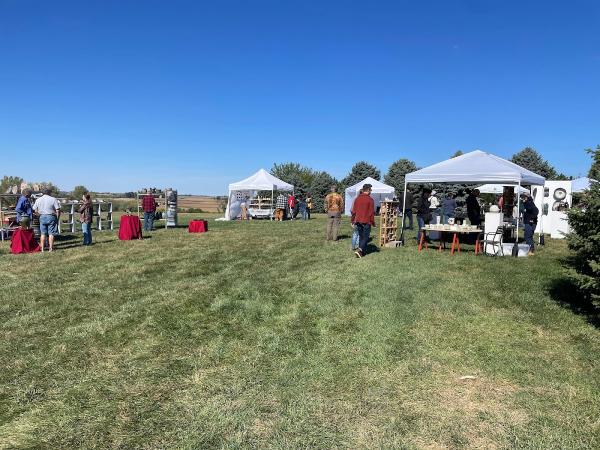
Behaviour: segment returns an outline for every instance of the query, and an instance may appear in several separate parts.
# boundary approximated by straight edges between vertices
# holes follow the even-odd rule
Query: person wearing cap
[[[331,186],[329,194],[325,198],[325,208],[328,218],[326,232],[326,239],[329,241],[336,241],[341,219],[341,215],[344,208],[343,199],[341,195],[337,191],[337,186]]]
[[[371,184],[364,184],[360,193],[354,201],[351,211],[351,223],[358,229],[359,239],[359,248],[355,250],[355,255],[359,258],[363,257],[366,253],[367,244],[370,234],[371,227],[375,227],[374,211],[375,213],[374,201],[370,196],[372,188]]]
[[[53,247],[55,235],[58,234],[58,222],[60,215],[60,204],[56,198],[51,195],[51,189],[45,189],[42,196],[36,200],[33,206],[33,210],[39,215],[40,227],[40,245],[42,253],[45,250],[46,238],[48,242],[48,250],[53,252]]]
[[[18,201],[15,209],[17,217],[17,223],[21,223],[22,220],[26,218],[30,223],[33,217],[33,211],[31,203],[31,197],[32,193],[30,189],[24,189],[21,196]]]
[[[539,210],[530,195],[524,192],[521,196],[523,203],[523,215],[524,233],[525,241],[529,246],[529,255],[534,255],[534,242],[533,238],[535,229],[537,225]]]
[[[152,231],[153,229],[157,206],[158,206],[153,194],[152,194],[150,189],[147,189],[146,192],[142,199],[142,208],[144,212],[144,222],[143,227],[144,231]]]

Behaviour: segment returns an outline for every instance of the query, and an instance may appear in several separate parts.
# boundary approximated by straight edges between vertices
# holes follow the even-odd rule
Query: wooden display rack
[[[76,232],[79,221],[77,220],[79,207],[81,206],[81,202],[76,202],[59,199],[61,207],[61,214],[58,227],[59,234],[65,231],[68,232]],[[92,202],[93,212],[93,221],[95,218],[97,230],[113,229],[113,215],[112,202]]]
[[[379,243],[381,248],[390,242],[398,241],[398,222],[399,212],[398,210],[400,202],[396,201],[381,201],[380,207]]]

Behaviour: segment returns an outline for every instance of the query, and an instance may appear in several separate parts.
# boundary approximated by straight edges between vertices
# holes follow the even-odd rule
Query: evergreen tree
[[[452,159],[453,158],[464,155],[464,152],[460,151],[462,150],[458,150],[452,155]]]
[[[352,168],[349,174],[342,180],[341,184],[344,189],[357,183],[361,181],[367,177],[371,177],[379,181],[381,177],[380,171],[374,166],[364,161],[360,161],[355,164]]]
[[[555,179],[558,175],[555,169],[545,160],[541,156],[536,150],[530,147],[527,147],[512,156],[511,161],[516,164],[544,177],[548,180]]]
[[[389,168],[387,173],[384,178],[384,182],[394,188],[397,195],[404,191],[405,175],[412,172],[419,170],[413,161],[404,158],[398,160],[391,164]]]
[[[314,173],[313,179],[308,191],[311,195],[313,202],[313,212],[324,212],[324,198],[329,192],[332,185],[338,185],[338,181],[328,173],[324,171]],[[338,188],[338,192],[342,193],[342,191]]]
[[[585,150],[592,155],[592,164],[588,173],[588,177],[595,180],[600,181],[600,145],[597,145],[596,150],[590,149]]]
[[[284,181],[293,185],[296,193],[306,193],[312,182],[314,175],[312,169],[305,167],[298,163],[290,162],[279,164],[275,163],[271,169],[271,174]]]
[[[572,230],[568,237],[569,246],[575,253],[573,260],[573,279],[586,297],[593,301],[600,301],[600,183],[591,183],[590,189],[583,193],[581,200],[576,207],[571,208],[568,213],[569,223]],[[593,161],[592,168],[600,159],[600,147],[595,150],[591,151]]]

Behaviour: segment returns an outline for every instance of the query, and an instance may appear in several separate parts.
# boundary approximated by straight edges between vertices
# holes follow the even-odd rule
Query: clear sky
[[[404,156],[423,166],[445,159],[457,150],[482,149],[506,158],[526,146],[533,146],[560,171],[576,176],[587,172],[591,159],[582,149],[600,144],[600,1],[457,1],[197,0],[76,0],[0,0],[0,174],[19,175],[30,181],[51,180],[67,191],[79,183],[97,191],[130,191],[146,185],[177,187],[180,193],[224,194],[228,183],[245,177],[262,167],[269,169],[274,162],[296,161],[342,178],[356,161],[364,159],[384,170],[395,160]]]

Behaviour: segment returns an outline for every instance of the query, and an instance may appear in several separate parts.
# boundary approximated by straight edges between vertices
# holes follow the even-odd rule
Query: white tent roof
[[[496,194],[503,194],[504,190],[504,185],[500,184],[486,184],[475,188],[481,192],[479,193],[489,194],[487,193]],[[524,188],[520,186],[519,194],[524,193],[530,193],[529,189]],[[516,193],[518,186],[513,186]],[[506,185],[509,186],[511,185]]]
[[[592,182],[597,182],[597,180],[591,179],[587,177],[583,177],[572,180],[572,192],[582,192],[589,189]]]
[[[229,191],[254,190],[270,190],[293,191],[294,186],[279,179],[263,169],[261,169],[251,176],[241,181],[229,184]]]
[[[363,180],[350,187],[346,188],[345,192],[357,192],[361,189],[364,184],[372,184],[372,193],[379,194],[385,194],[394,193],[395,191],[394,187],[385,184],[371,177],[368,177]]]
[[[474,151],[407,174],[405,178],[407,183],[476,183],[511,184],[544,185],[545,178],[516,164],[491,154],[478,150]]]

